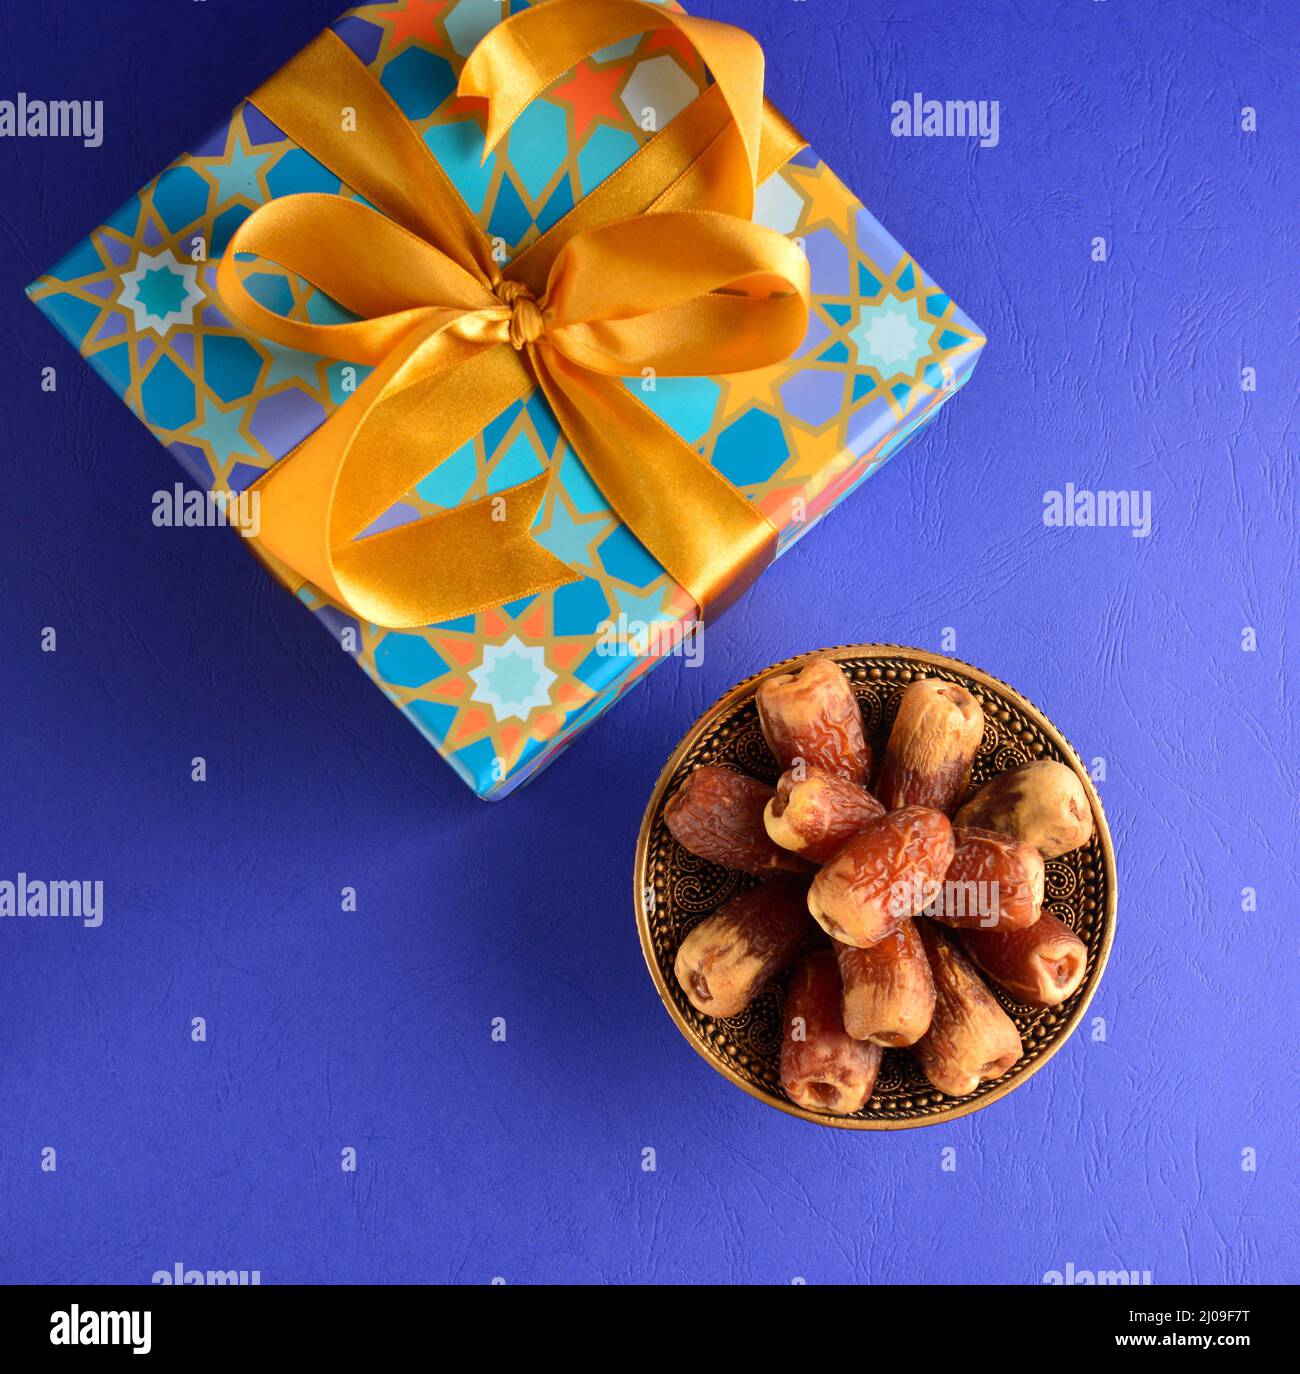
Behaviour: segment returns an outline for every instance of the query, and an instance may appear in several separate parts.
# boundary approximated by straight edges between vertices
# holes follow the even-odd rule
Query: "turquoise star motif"
[[[137,287],[137,297],[146,313],[161,322],[171,313],[180,311],[185,304],[189,288],[188,283],[176,272],[166,266],[147,271]]]
[[[241,425],[244,415],[243,407],[237,406],[224,411],[209,397],[206,403],[204,421],[193,430],[194,435],[209,444],[216,459],[224,466],[237,454],[250,457],[256,457],[255,448],[251,440],[245,438],[241,432]]]
[[[619,650],[622,656],[638,658],[647,655],[658,657],[673,653],[680,642],[681,627],[672,618],[663,614],[662,605],[665,588],[661,586],[644,594],[638,594],[619,588],[613,589],[618,609],[617,633],[619,637]]]
[[[308,390],[317,391],[320,385],[319,373],[320,359],[309,354],[268,343],[262,345],[271,355],[271,362],[265,385],[268,390],[286,381],[303,383]]]
[[[192,323],[195,308],[205,297],[198,281],[198,271],[196,265],[178,260],[168,248],[156,254],[141,252],[131,270],[123,274],[119,304],[132,312],[137,330],[165,335],[174,325]]]
[[[572,517],[558,492],[551,508],[549,527],[534,534],[535,541],[569,566],[594,567],[590,548],[594,541],[609,530],[612,520],[607,514],[596,520],[579,521]]]
[[[626,615],[629,624],[638,623],[652,625],[659,620],[667,621],[669,617],[663,616],[662,608],[665,587],[661,586],[643,595],[638,595],[620,588],[614,589],[620,612]]]
[[[545,651],[540,645],[526,646],[515,635],[501,645],[485,645],[482,665],[467,674],[476,686],[471,699],[489,705],[499,721],[511,718],[526,720],[532,711],[550,704],[550,688],[556,680],[556,674],[546,666]]]
[[[876,367],[883,376],[914,374],[918,365],[931,353],[930,342],[933,326],[921,320],[915,299],[889,299],[883,306],[864,309],[858,324],[850,333],[863,364]]]
[[[209,164],[206,169],[217,183],[217,206],[231,200],[242,199],[258,205],[266,200],[266,193],[261,186],[258,179],[264,164],[274,155],[270,152],[257,154],[245,152],[236,141],[226,161]]]

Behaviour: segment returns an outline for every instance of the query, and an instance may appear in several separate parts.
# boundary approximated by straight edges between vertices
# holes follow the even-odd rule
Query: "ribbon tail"
[[[445,622],[577,581],[579,575],[535,541],[530,531],[552,478],[549,472],[498,496],[492,496],[350,544],[334,556],[335,575],[350,608],[366,621],[392,629],[414,629]]]
[[[621,520],[663,567],[690,594],[705,616],[721,613],[752,585],[775,558],[779,532],[768,518],[628,390],[621,379],[602,376],[571,363],[547,345],[535,350],[535,369],[546,399],[588,472]]]
[[[368,378],[351,402],[333,415],[258,484],[260,524],[259,551],[281,577],[285,568],[360,619],[390,629],[410,629],[443,622],[576,580],[574,571],[532,539],[531,529],[551,478],[548,472],[520,486],[378,534],[358,538],[384,510],[534,385],[515,350],[503,345],[481,348],[446,334],[408,341]],[[407,381],[408,371],[427,368],[426,376]],[[440,427],[429,424],[430,414],[442,418]]]

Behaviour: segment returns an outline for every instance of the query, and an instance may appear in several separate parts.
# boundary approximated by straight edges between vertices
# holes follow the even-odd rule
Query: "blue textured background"
[[[164,1266],[260,1269],[264,1281],[1039,1281],[1047,1269],[1147,1269],[1160,1281],[1283,1281],[1297,1278],[1297,832],[1296,569],[1299,28],[1291,0],[1012,3],[1008,0],[698,0],[695,11],[748,24],[768,45],[772,96],[991,338],[977,378],[939,420],[711,630],[702,671],[665,666],[533,786],[495,808],[476,802],[394,710],[225,532],[153,530],[150,494],[176,477],[168,458],[20,295],[23,286],[334,16],[332,0],[95,6],[55,0],[7,11],[0,94],[105,99],[109,136],[97,152],[69,142],[0,141],[0,346],[5,535],[0,547],[0,876],[101,877],[107,886],[105,923],[0,922],[0,1279],[143,1282]],[[1012,1098],[953,1124],[888,1136],[825,1131],[770,1111],[716,1078],[673,1029],[644,973],[628,888],[636,826],[661,762],[695,715],[738,678],[806,648],[873,638],[938,648],[950,626],[958,654],[1019,685],[1108,773],[1101,787],[1121,866],[1119,938],[1094,1010],[1109,1026],[1105,1044],[1080,1035]],[[889,137],[889,102],[914,92],[1001,101],[1001,146]],[[1152,535],[1043,528],[1043,492],[1066,485],[1152,491]],[[189,1042],[192,1016],[209,1018],[209,1043]],[[1240,131],[1241,106],[1258,107],[1258,133]],[[193,755],[208,757],[208,783],[189,781]],[[38,389],[46,365],[59,367],[57,395]],[[357,914],[340,912],[342,887],[359,889]],[[39,652],[45,625],[58,627],[58,653]]]

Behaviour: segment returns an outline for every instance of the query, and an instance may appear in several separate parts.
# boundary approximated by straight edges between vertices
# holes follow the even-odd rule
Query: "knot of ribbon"
[[[503,279],[496,288],[497,297],[511,310],[509,336],[511,345],[518,351],[535,342],[543,333],[545,326],[543,314],[529,288],[522,282]]]
[[[530,531],[554,473],[374,535],[368,528],[442,462],[517,401],[540,388],[564,435],[619,518],[705,611],[718,608],[750,583],[775,555],[776,530],[764,515],[641,402],[622,378],[727,374],[771,365],[790,356],[806,334],[809,304],[808,262],[787,238],[751,222],[755,185],[803,144],[762,98],[762,53],[749,34],[635,0],[550,0],[501,22],[478,44],[461,74],[460,93],[488,100],[485,160],[526,106],[562,73],[593,53],[647,30],[674,27],[691,39],[716,83],[565,217],[502,269],[471,211],[388,94],[338,37],[328,30],[250,97],[253,104],[367,201],[317,194],[290,195],[259,208],[236,231],[217,271],[222,304],[245,328],[278,344],[374,369],[350,399],[261,479],[261,554],[291,586],[310,584],[365,621],[394,629],[432,625],[573,581],[580,576],[535,541]],[[354,318],[324,326],[276,315],[250,295],[236,263],[242,254],[277,264],[334,298]],[[339,129],[339,109],[355,111],[355,129]]]

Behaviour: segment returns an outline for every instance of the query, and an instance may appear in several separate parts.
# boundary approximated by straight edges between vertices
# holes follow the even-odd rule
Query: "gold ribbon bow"
[[[724,374],[768,366],[788,357],[805,337],[809,305],[808,262],[789,239],[751,222],[755,185],[802,146],[798,135],[762,101],[762,49],[743,31],[634,0],[550,0],[499,23],[474,50],[461,75],[460,93],[489,100],[485,160],[528,104],[564,72],[594,52],[649,29],[676,28],[694,43],[716,83],[546,234],[500,271],[480,226],[419,136],[367,69],[331,30],[320,36],[250,98],[267,117],[375,207],[334,195],[294,194],[258,208],[235,233],[219,266],[218,289],[225,308],[247,329],[280,345],[374,367],[354,396],[259,482],[262,554],[294,586],[310,583],[363,620],[399,630],[437,623],[576,580],[578,575],[533,540],[530,531],[553,471],[511,490],[362,539],[365,529],[512,403],[539,387],[568,440],[616,514],[702,609],[716,609],[749,584],[775,555],[776,528],[628,390],[623,377]],[[322,326],[286,319],[257,303],[235,269],[238,253],[275,262],[331,296],[358,319]]]

